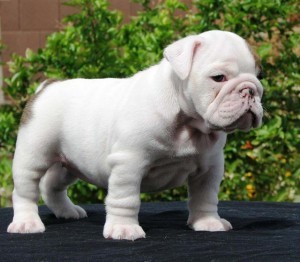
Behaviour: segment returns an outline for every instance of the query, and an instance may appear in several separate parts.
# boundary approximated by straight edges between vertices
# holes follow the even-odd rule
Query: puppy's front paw
[[[8,227],[7,232],[10,233],[40,233],[45,231],[45,227],[40,218],[35,218],[37,219],[27,219],[23,220],[19,219],[15,221],[12,222]]]
[[[227,231],[232,229],[231,223],[224,219],[208,216],[205,217],[200,218],[196,220],[194,221],[196,222],[190,223],[188,221],[189,226],[196,231],[209,231],[213,232],[218,231]]]
[[[119,240],[131,240],[133,241],[140,238],[145,238],[145,233],[142,228],[142,227],[137,224],[124,224],[126,225],[120,224],[110,224],[106,223],[104,227],[104,229],[103,234],[105,238],[107,238]]]

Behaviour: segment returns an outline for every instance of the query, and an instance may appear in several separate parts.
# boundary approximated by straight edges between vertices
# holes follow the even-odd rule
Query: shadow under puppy
[[[43,232],[45,228],[38,214],[37,203],[40,191],[45,202],[58,218],[79,218],[86,217],[86,212],[80,207],[73,204],[67,195],[67,187],[78,178],[108,189],[106,201],[106,221],[103,234],[105,238],[134,240],[146,236],[138,221],[138,215],[140,204],[140,192],[151,192],[179,186],[188,181],[189,195],[189,214],[188,223],[195,231],[226,231],[232,228],[229,222],[219,217],[217,208],[219,187],[224,171],[223,148],[226,142],[227,133],[238,129],[246,131],[260,126],[263,114],[261,99],[264,90],[259,80],[260,70],[255,58],[244,39],[233,33],[222,31],[209,31],[201,34],[189,36],[173,43],[164,50],[164,58],[157,64],[126,79],[76,79],[42,84],[35,95],[26,106],[19,131],[13,165],[14,187],[13,198],[14,216],[7,232],[16,233],[30,233]]]

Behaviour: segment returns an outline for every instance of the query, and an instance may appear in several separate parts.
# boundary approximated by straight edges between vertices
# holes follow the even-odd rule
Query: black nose
[[[250,87],[246,87],[244,88],[239,91],[241,96],[241,97],[245,98],[246,97],[253,97],[255,94],[255,90],[254,92],[253,88]]]
[[[251,88],[249,88],[249,94],[252,98],[254,95],[254,90]]]

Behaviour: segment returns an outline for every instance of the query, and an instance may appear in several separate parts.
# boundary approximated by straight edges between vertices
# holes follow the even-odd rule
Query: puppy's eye
[[[227,81],[226,76],[224,75],[218,75],[210,77],[216,82],[223,82]]]

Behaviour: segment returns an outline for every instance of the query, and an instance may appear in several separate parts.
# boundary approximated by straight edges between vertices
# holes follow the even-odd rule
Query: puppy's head
[[[247,131],[261,125],[263,112],[261,101],[263,90],[262,86],[259,80],[261,74],[261,70],[256,58],[251,51],[245,40],[235,34],[228,32],[215,30],[184,38],[168,46],[164,51],[164,56],[169,62],[177,78],[177,82],[181,82],[179,93],[181,106],[185,109],[187,114],[194,118],[202,118],[207,128],[214,130],[222,130],[226,132],[231,132],[237,129]]]

